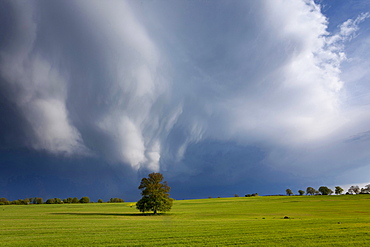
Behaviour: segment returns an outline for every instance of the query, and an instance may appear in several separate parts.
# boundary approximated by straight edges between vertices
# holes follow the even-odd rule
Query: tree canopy
[[[344,190],[342,190],[344,189],[339,186],[336,186],[335,189],[335,194],[338,195],[342,194]]]
[[[81,203],[90,203],[90,198],[85,196],[86,197],[82,197],[79,201]]]
[[[366,192],[370,192],[370,184],[367,184],[365,187],[365,189],[368,191]]]
[[[142,179],[139,187],[138,187],[141,191],[142,198],[137,202],[136,206],[139,211],[143,212],[153,211],[155,215],[159,211],[165,212],[170,210],[172,206],[173,200],[169,196],[170,187],[168,186],[166,181],[162,182],[164,177],[161,173],[154,173],[149,174],[147,178]]]
[[[318,190],[321,194],[322,195],[330,195],[334,192],[332,190],[325,186],[321,186]]]
[[[348,190],[349,193],[352,194],[359,194],[360,192],[360,190],[359,186],[355,185],[357,186],[351,186]]]
[[[306,194],[314,195],[316,191],[315,189],[311,187],[307,187],[306,192]]]
[[[288,196],[293,195],[293,193],[291,189],[286,189],[286,193]]]

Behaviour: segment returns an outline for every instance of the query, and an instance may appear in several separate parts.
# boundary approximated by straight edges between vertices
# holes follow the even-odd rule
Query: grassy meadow
[[[300,196],[242,197],[174,201],[173,209],[168,213],[155,216],[144,215],[138,212],[132,203],[50,204],[36,205],[6,205],[0,206],[0,246],[230,246],[370,246],[370,195],[343,195],[341,196]],[[283,219],[286,215],[290,219]]]

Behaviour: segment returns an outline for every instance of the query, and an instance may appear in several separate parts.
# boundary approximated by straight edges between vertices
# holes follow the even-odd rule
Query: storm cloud
[[[307,179],[338,183],[345,173],[354,172],[344,183],[368,181],[364,173],[370,170],[369,106],[368,65],[369,30],[361,31],[368,22],[369,13],[361,12],[329,30],[330,21],[323,12],[324,6],[311,1],[282,0],[264,1],[103,1],[88,0],[70,1],[19,1],[1,1],[0,77],[0,96],[2,118],[1,145],[3,149],[26,148],[57,157],[72,159],[98,159],[117,170],[130,168],[134,171],[161,171],[179,184],[196,177],[194,184],[198,186],[206,179],[211,185],[215,178],[228,177],[219,186],[238,184],[246,178],[286,184],[275,176],[282,173]]]

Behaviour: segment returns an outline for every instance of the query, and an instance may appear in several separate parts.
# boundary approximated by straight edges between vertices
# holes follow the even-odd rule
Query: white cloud
[[[263,51],[267,48],[268,52],[256,54],[256,59],[261,60],[263,65],[268,64],[272,66],[263,66],[251,72],[247,76],[244,81],[236,81],[241,85],[248,85],[243,88],[237,88],[232,95],[224,94],[217,98],[208,98],[210,105],[217,105],[212,109],[218,112],[221,118],[226,117],[228,122],[223,125],[218,125],[217,133],[223,133],[224,128],[230,128],[229,132],[250,141],[273,143],[280,145],[295,145],[321,139],[326,137],[335,131],[334,123],[347,121],[340,113],[340,93],[343,83],[339,77],[340,71],[341,51],[332,51],[328,48],[325,38],[328,34],[326,30],[327,19],[320,13],[320,9],[311,2],[297,1],[293,3],[289,1],[266,2],[263,15],[269,17],[261,25],[258,35],[266,38],[265,43],[257,44],[252,48]],[[255,59],[247,53],[240,63]],[[246,43],[246,47],[253,45],[253,39],[251,43]],[[272,49],[269,44],[275,44]],[[243,71],[236,71],[242,75]],[[228,135],[221,138],[230,138]],[[280,57],[275,56],[280,53]]]
[[[56,154],[61,153],[71,154],[75,153],[84,154],[88,153],[82,142],[79,132],[71,125],[66,107],[66,88],[65,78],[44,59],[39,55],[33,53],[37,31],[37,25],[32,17],[33,9],[29,2],[23,4],[15,3],[18,20],[11,46],[8,49],[1,52],[1,63],[0,67],[2,76],[6,79],[9,84],[12,93],[14,93],[13,99],[31,126],[33,139],[26,141],[30,146],[36,149],[46,150]]]
[[[135,169],[146,167],[153,170],[159,170],[161,133],[165,128],[170,129],[174,123],[170,123],[177,117],[172,112],[172,108],[165,105],[168,101],[170,86],[165,74],[161,74],[161,63],[165,62],[154,42],[149,36],[145,28],[134,15],[132,10],[127,2],[112,0],[103,5],[98,1],[84,1],[78,2],[79,10],[85,15],[90,24],[86,28],[100,31],[92,35],[94,39],[100,40],[101,48],[104,52],[102,58],[104,68],[108,74],[107,83],[113,89],[110,94],[105,96],[105,101],[110,102],[107,110],[99,113],[99,118],[93,120],[96,127],[102,129],[114,147],[114,151],[109,153],[115,161],[128,164]],[[99,80],[99,84],[104,83]]]

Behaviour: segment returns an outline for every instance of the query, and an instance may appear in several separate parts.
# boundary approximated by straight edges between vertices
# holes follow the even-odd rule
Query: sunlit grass
[[[168,213],[155,216],[143,215],[137,211],[133,203],[124,203],[41,205],[5,205],[0,207],[0,234],[2,246],[107,246],[225,246],[229,245],[244,246],[248,245],[261,246],[368,246],[370,242],[370,195],[346,196],[313,196],[226,198],[175,201],[172,210]],[[283,219],[286,215],[290,219]]]

